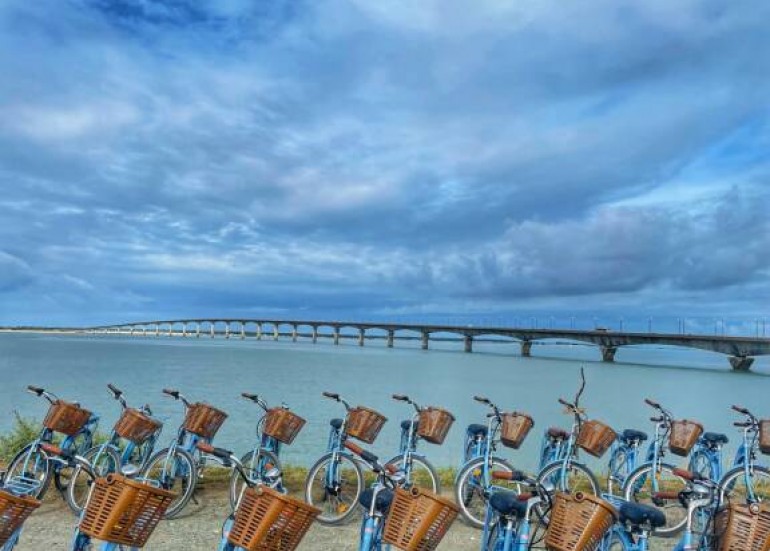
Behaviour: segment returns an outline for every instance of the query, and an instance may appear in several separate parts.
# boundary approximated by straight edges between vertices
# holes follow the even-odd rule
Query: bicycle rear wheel
[[[83,456],[91,466],[91,473],[79,465],[74,469],[65,494],[65,500],[74,514],[79,516],[85,506],[93,482],[95,477],[103,477],[111,473],[120,472],[120,458],[117,451],[110,447],[97,446],[87,451]]]
[[[360,465],[347,454],[337,453],[335,461],[334,454],[330,452],[322,456],[309,470],[305,485],[305,501],[316,508],[321,509],[321,513],[316,519],[319,523],[327,525],[339,525],[351,519],[358,506],[358,500],[363,490],[364,478]]]
[[[418,456],[413,456],[410,458],[411,464],[411,483],[408,487],[415,487],[433,492],[439,494],[441,490],[439,477],[434,467],[425,458]],[[405,472],[405,468],[403,455],[392,457],[385,465],[390,465],[401,471]]]
[[[610,495],[615,495],[616,492],[622,491],[623,483],[630,473],[630,464],[631,458],[625,446],[619,446],[613,451],[608,465],[609,469],[608,480],[608,491]]]
[[[149,481],[154,481],[162,488],[174,492],[176,496],[168,508],[164,518],[169,519],[178,516],[191,499],[197,483],[198,476],[197,471],[198,467],[192,455],[183,449],[175,448],[172,453],[168,448],[160,451],[151,457],[140,476]]]
[[[478,528],[483,528],[485,518],[488,498],[485,494],[488,488],[484,476],[485,457],[480,457],[467,462],[457,475],[455,487],[455,500],[459,507],[462,518],[471,526]],[[499,457],[492,457],[489,461],[487,472],[496,471],[512,472],[514,469],[508,461]],[[488,482],[497,486],[508,489],[518,493],[520,489],[520,483],[494,480]]]
[[[259,449],[256,458],[253,450],[244,455],[240,460],[243,466],[244,470],[250,481],[254,482],[264,478],[266,471],[272,468],[277,468],[280,472],[281,468],[279,459],[273,452],[263,449]],[[231,474],[229,488],[229,495],[231,507],[235,509],[242,492],[246,484],[243,478],[237,470],[233,470]]]
[[[656,470],[650,463],[639,467],[631,473],[624,484],[623,495],[626,500],[651,506],[660,510],[667,517],[665,526],[655,529],[653,534],[660,537],[673,537],[683,529],[687,521],[687,510],[679,500],[678,494],[687,488],[687,481],[675,474],[675,466],[661,462]]]

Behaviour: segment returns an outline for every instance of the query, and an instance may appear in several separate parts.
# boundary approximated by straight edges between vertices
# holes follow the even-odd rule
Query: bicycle
[[[114,399],[121,404],[121,416],[114,426],[110,437],[105,443],[91,448],[84,452],[81,456],[89,463],[91,471],[98,477],[104,477],[111,473],[119,473],[129,477],[134,477],[140,472],[151,456],[156,442],[162,430],[162,423],[152,418],[152,412],[149,406],[145,405],[137,409],[128,407],[123,392],[112,384],[106,385]],[[90,492],[90,483],[93,477],[78,465],[74,470],[65,495],[67,504],[76,515],[80,515]]]
[[[388,461],[385,465],[391,465],[403,472],[405,479],[404,486],[408,488],[414,485],[439,494],[441,490],[440,480],[436,469],[424,455],[417,452],[417,444],[421,439],[441,445],[454,420],[450,413],[438,408],[423,408],[407,396],[394,394],[392,398],[397,401],[404,402],[412,406],[415,412],[411,419],[402,421],[399,453]]]
[[[491,475],[492,479],[520,482],[527,486],[528,492],[517,494],[499,486],[491,486],[481,541],[481,551],[530,551],[539,539],[534,536],[542,524],[539,516],[533,529],[532,514],[550,508],[550,498],[547,492],[532,478],[519,471],[507,472],[493,471]],[[545,499],[546,505],[542,505]]]
[[[581,385],[572,403],[559,397],[558,402],[565,407],[565,413],[573,416],[573,423],[560,452],[560,457],[543,467],[538,474],[537,481],[551,496],[556,492],[574,493],[578,491],[587,492],[595,496],[599,495],[599,483],[591,469],[578,460],[578,449],[582,449],[595,457],[601,457],[617,437],[613,430],[598,421],[585,419],[585,410],[579,406],[580,399],[585,389],[586,382],[583,370],[581,368]],[[538,508],[545,522],[548,522],[547,514]]]
[[[247,478],[242,477],[239,469],[234,469],[231,474],[229,489],[230,505],[235,508],[247,480],[257,481],[263,478],[267,472],[274,469],[281,470],[280,455],[283,444],[290,445],[305,423],[305,420],[289,411],[288,407],[284,405],[279,408],[269,408],[266,402],[257,395],[243,392],[241,396],[259,406],[266,413],[257,421],[256,432],[257,439],[254,448],[243,456],[239,461],[247,474]]]
[[[494,454],[497,449],[497,444],[500,440],[500,433],[504,415],[497,406],[486,397],[474,396],[474,400],[488,406],[492,411],[487,414],[487,426],[474,424],[469,426],[466,432],[465,461],[455,478],[455,499],[460,508],[460,513],[467,524],[477,528],[483,528],[487,508],[488,492],[492,484],[491,475],[493,471],[513,472],[514,468],[507,460]],[[514,484],[511,489],[518,490],[518,485]]]
[[[622,496],[626,501],[645,504],[660,509],[666,519],[665,525],[655,528],[654,535],[666,538],[672,537],[683,529],[687,520],[685,508],[677,497],[679,492],[686,488],[687,481],[676,474],[677,468],[672,464],[664,461],[667,450],[667,443],[670,439],[670,434],[675,421],[670,411],[651,399],[645,399],[645,403],[657,411],[658,415],[650,419],[655,425],[654,437],[649,444],[645,460],[627,475],[622,488]],[[663,499],[665,495],[673,496],[672,499]]]
[[[72,472],[58,462],[51,462],[42,445],[52,443],[57,433],[64,436],[59,447],[81,454],[93,446],[93,437],[99,418],[83,408],[76,402],[66,402],[42,388],[29,385],[27,389],[30,393],[46,399],[50,405],[47,415],[43,422],[43,428],[37,438],[19,451],[9,463],[6,474],[6,483],[12,491],[39,499],[43,498],[48,489],[52,478],[58,491],[65,494]]]
[[[625,481],[629,474],[639,466],[642,455],[641,445],[648,440],[648,436],[645,432],[634,429],[626,429],[619,434],[610,451],[610,458],[608,464],[608,494],[615,495],[616,491],[621,490]]]
[[[31,514],[41,505],[41,501],[23,493],[18,492],[5,485],[5,474],[3,470],[0,474],[0,551],[12,551],[19,541],[24,523]]]
[[[404,549],[435,549],[450,527],[457,515],[457,506],[429,491],[413,486],[407,489],[405,474],[393,465],[381,465],[377,456],[347,440],[344,446],[364,463],[376,476],[374,483],[359,496],[359,504],[364,511],[360,529],[359,544],[359,551],[377,551],[390,550],[392,546]]]
[[[362,468],[357,457],[351,454],[346,447],[348,437],[352,436],[369,444],[373,442],[387,419],[375,411],[361,406],[353,408],[338,393],[322,392],[324,397],[342,404],[347,412],[345,418],[335,418],[330,421],[330,429],[326,453],[319,458],[309,470],[304,489],[305,501],[321,510],[317,521],[325,525],[339,525],[349,520],[355,511],[358,500],[363,490],[364,481]]]
[[[164,517],[170,519],[176,517],[187,505],[192,498],[199,478],[205,465],[206,459],[197,446],[199,442],[211,443],[215,435],[227,417],[226,413],[205,403],[191,403],[177,390],[163,389],[164,394],[182,403],[185,410],[185,420],[178,430],[177,436],[168,447],[156,452],[147,462],[140,474],[141,479],[155,482],[162,489],[174,492],[176,496],[166,510]]]

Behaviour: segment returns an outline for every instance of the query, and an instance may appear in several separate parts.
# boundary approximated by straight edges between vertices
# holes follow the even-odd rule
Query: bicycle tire
[[[75,467],[64,495],[67,504],[72,512],[77,516],[81,514],[88,498],[90,487],[95,477],[101,477],[120,471],[120,457],[117,451],[111,447],[102,448],[102,446],[96,446],[86,451],[82,457],[87,460],[91,467],[90,471],[85,468],[80,464]],[[92,459],[99,453],[99,461],[101,466],[103,458],[106,458],[105,464],[105,468],[97,468]],[[84,494],[76,493],[80,488],[78,480],[81,476],[85,477],[84,483],[86,485]]]
[[[330,464],[334,454],[329,452],[319,458],[309,471],[305,484],[305,501],[318,508],[322,511],[316,519],[319,523],[331,526],[343,524],[351,519],[358,506],[358,500],[363,490],[364,479],[361,467],[348,453],[337,453],[340,464],[347,463],[349,468],[355,474],[356,480],[352,488],[354,495],[349,496],[342,500],[338,499],[341,492],[338,488],[330,489],[326,487],[325,481],[321,481],[324,487],[320,488],[322,494],[318,499],[314,497],[314,479],[326,465]],[[329,505],[339,510],[340,506],[344,506],[345,510],[340,514],[327,513]]]
[[[608,463],[608,492],[611,496],[615,494],[616,489],[622,491],[623,483],[630,473],[629,464],[629,455],[625,446],[618,446],[613,452]]]
[[[74,473],[74,467],[59,465],[52,470],[54,484],[57,490],[61,493],[62,497],[66,500],[66,493],[69,483]],[[86,430],[74,436],[73,442],[69,449],[76,455],[83,455],[83,453],[93,447],[93,434],[90,430]],[[62,476],[65,471],[70,476]]]
[[[488,499],[484,495],[484,491],[471,478],[478,475],[476,470],[483,469],[485,457],[478,457],[466,463],[458,473],[455,485],[455,500],[459,507],[461,516],[468,525],[479,529],[483,527]],[[497,456],[489,458],[490,466],[489,470],[506,470],[513,473],[514,469],[510,462]],[[482,508],[480,514],[475,511],[471,511],[471,505]]]
[[[229,496],[231,508],[234,510],[240,497],[245,482],[237,470],[233,470],[230,477],[229,488]],[[281,466],[279,458],[271,450],[260,449],[259,452],[260,457],[264,457],[271,465],[281,471]],[[251,481],[256,481],[258,477],[252,477],[250,467],[255,450],[251,450],[242,457],[240,461],[244,467],[244,472],[248,475]]]
[[[191,499],[196,488],[198,477],[198,466],[193,457],[189,452],[180,448],[175,448],[174,453],[174,461],[180,460],[187,464],[188,474],[186,484],[183,477],[174,476],[174,482],[178,479],[182,480],[182,490],[169,506],[164,517],[166,519],[172,519],[179,515],[187,505]],[[161,464],[166,461],[166,457],[169,452],[169,448],[165,448],[156,453],[152,456],[143,470],[140,476],[148,480],[157,481],[162,488],[174,491],[172,486],[175,484],[169,482],[165,474],[165,469],[161,470],[162,478],[153,477],[149,475],[156,463]]]
[[[700,449],[692,453],[688,465],[688,470],[699,474],[710,480],[713,480],[712,464],[707,451]]]
[[[668,538],[676,536],[685,527],[687,520],[687,512],[678,500],[668,500],[673,503],[672,507],[664,508],[651,499],[650,502],[644,502],[644,504],[653,506],[662,511],[666,517],[666,525],[654,530],[652,534],[659,537]],[[649,475],[653,467],[651,463],[647,463],[634,470],[627,478],[623,488],[623,496],[626,501],[639,502],[643,499],[644,493],[638,484],[646,484],[645,474]],[[687,484],[685,480],[674,473],[675,467],[667,463],[659,463],[660,472],[668,471],[672,478],[681,482],[681,489],[685,488]],[[641,492],[642,496],[637,495]],[[669,491],[673,491],[670,487]]]
[[[45,495],[50,485],[52,477],[52,465],[47,455],[39,448],[32,453],[39,454],[45,460],[43,470],[39,472],[42,477],[38,487],[38,490],[30,495],[37,499],[42,499]],[[32,443],[27,445],[18,452],[9,463],[6,472],[6,481],[12,479],[16,474],[20,475],[23,473],[14,473],[18,468],[23,465],[25,456],[30,453],[35,444]],[[32,473],[26,472],[24,476],[28,476]]]
[[[598,496],[600,492],[599,482],[593,472],[585,465],[576,461],[571,461],[569,466],[572,471],[578,471],[585,475],[589,488],[587,489],[581,485],[568,481],[566,486],[558,486],[550,481],[551,477],[560,472],[564,466],[563,460],[557,460],[545,466],[540,472],[537,477],[537,484],[548,494],[550,502],[557,491],[565,491],[570,493],[580,491],[584,493],[588,490],[593,496]],[[547,526],[549,521],[549,513],[544,510],[544,503],[535,506],[534,510],[543,525]]]
[[[419,464],[426,470],[430,479],[429,485],[412,483],[411,485],[404,487],[416,487],[430,491],[436,494],[441,494],[441,485],[439,476],[434,466],[425,458],[421,456],[413,455],[411,458],[413,464]],[[403,455],[397,455],[390,459],[385,465],[391,465],[402,471],[403,469]],[[412,476],[414,477],[414,466]]]
[[[735,501],[738,496],[735,484],[744,474],[744,466],[738,466],[728,471],[722,478],[719,485],[721,500],[723,504],[726,500]],[[766,503],[770,504],[770,469],[762,466],[754,465],[752,469],[754,477],[764,479],[763,492],[762,498],[753,501],[760,503]],[[755,482],[751,482],[753,493],[757,493],[759,485]],[[748,502],[749,500],[741,498],[740,503]]]

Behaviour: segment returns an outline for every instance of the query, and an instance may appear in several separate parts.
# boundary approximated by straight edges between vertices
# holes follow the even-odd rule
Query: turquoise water
[[[205,400],[231,414],[215,440],[219,445],[245,452],[253,442],[257,408],[238,397],[242,391],[257,392],[275,406],[284,401],[309,422],[285,455],[288,462],[307,465],[325,449],[329,419],[343,414],[342,406],[320,397],[323,390],[339,392],[354,404],[369,405],[390,418],[371,450],[387,458],[397,451],[400,421],[408,417],[409,408],[390,399],[391,393],[406,393],[424,405],[442,406],[458,418],[443,447],[424,443],[422,449],[437,465],[454,466],[459,460],[464,426],[472,422],[484,422],[485,408],[472,400],[474,394],[486,395],[505,409],[524,411],[535,417],[536,426],[521,450],[500,449],[501,454],[523,468],[534,469],[541,430],[551,425],[569,428],[570,418],[562,414],[556,398],[574,396],[581,364],[585,367],[588,382],[583,402],[590,416],[620,429],[630,427],[651,431],[650,410],[641,400],[651,396],[672,410],[676,416],[700,420],[708,429],[729,434],[732,446],[738,434],[731,425],[734,417],[728,409],[731,403],[744,404],[760,416],[769,417],[770,364],[767,358],[758,359],[753,374],[731,373],[725,356],[683,349],[663,348],[620,348],[614,365],[600,362],[598,349],[586,346],[534,346],[532,358],[519,358],[517,345],[475,342],[474,354],[461,353],[462,343],[431,343],[432,351],[419,350],[419,342],[398,342],[389,350],[382,341],[369,341],[363,349],[350,340],[340,344],[258,340],[151,337],[89,337],[36,334],[0,334],[0,431],[11,426],[13,411],[40,419],[45,415],[46,402],[23,391],[28,383],[44,387],[69,400],[77,400],[100,415],[102,428],[110,428],[120,412],[104,386],[111,381],[124,390],[131,405],[148,402],[166,425],[162,441],[172,438],[183,417],[182,405],[160,394],[163,387],[176,387],[191,400]]]

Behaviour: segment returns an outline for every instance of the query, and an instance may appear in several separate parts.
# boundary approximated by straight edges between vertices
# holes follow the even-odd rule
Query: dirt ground
[[[222,523],[229,511],[225,488],[207,488],[195,494],[197,503],[191,503],[180,518],[162,522],[152,536],[145,549],[149,551],[171,551],[216,550],[220,540]],[[69,551],[76,520],[56,492],[52,492],[41,508],[28,520],[16,551]],[[329,528],[316,524],[307,535],[299,548],[300,551],[357,551],[359,524],[352,521],[348,526]],[[439,547],[439,551],[472,551],[480,549],[479,531],[468,527],[458,520]],[[671,544],[664,540],[652,542],[651,551],[667,551],[673,548]]]

